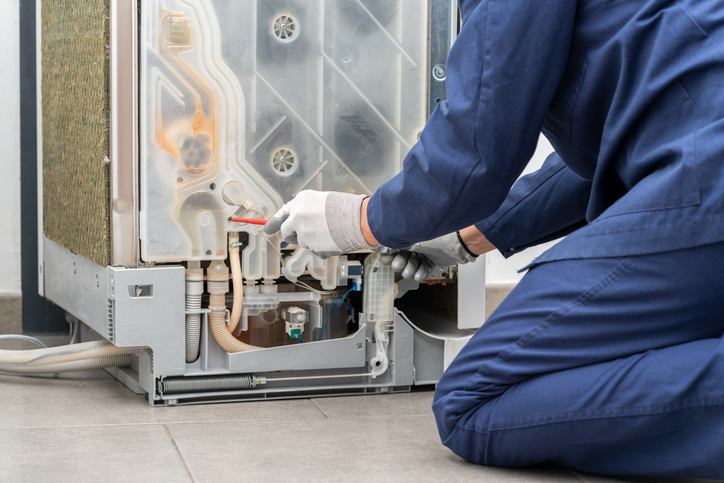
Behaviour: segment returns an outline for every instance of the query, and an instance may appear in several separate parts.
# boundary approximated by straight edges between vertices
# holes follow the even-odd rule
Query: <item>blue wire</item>
[[[302,339],[299,337],[294,337],[294,339],[295,339],[301,343],[303,343]]]
[[[324,324],[321,330],[317,341],[320,341],[326,328],[331,312],[332,308],[338,308],[342,306],[342,304],[346,302],[351,314],[351,304],[345,301],[345,299],[349,293],[350,293],[355,289],[349,289],[344,295],[335,297],[333,300],[338,299],[340,300],[333,302],[330,306],[326,315]]]
[[[320,341],[324,332],[325,329],[331,313],[331,311],[334,307],[334,304],[330,305],[330,306],[326,315],[324,324],[320,332],[320,334],[317,340],[318,341]]]

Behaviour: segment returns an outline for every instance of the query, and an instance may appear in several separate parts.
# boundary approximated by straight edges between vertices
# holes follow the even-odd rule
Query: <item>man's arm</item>
[[[484,234],[485,239],[500,251],[506,258],[527,248],[560,238],[586,225],[586,214],[592,183],[576,174],[565,165],[557,154],[553,152],[539,170],[518,180],[501,206],[493,215],[475,224],[479,233]]]
[[[565,236],[586,224],[586,214],[592,182],[573,173],[562,161],[557,154],[553,152],[539,170],[518,180],[511,190],[505,201],[495,213],[483,221],[460,230],[461,239],[471,253],[475,255],[480,255],[498,248],[506,258],[527,248]],[[366,206],[368,198],[363,206],[362,229],[369,244],[374,246],[379,244],[370,231],[366,219]]]
[[[533,153],[545,118],[566,66],[576,9],[576,0],[550,0],[543,9],[535,0],[522,0],[499,2],[483,0],[468,17],[449,55],[447,86],[450,99],[438,105],[417,143],[406,157],[403,171],[380,188],[364,206],[370,232],[381,245],[398,248],[456,231],[493,215],[503,202]]]

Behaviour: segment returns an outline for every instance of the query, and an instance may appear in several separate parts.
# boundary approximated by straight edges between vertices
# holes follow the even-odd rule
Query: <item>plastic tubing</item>
[[[9,335],[0,335],[0,341],[7,340],[18,340],[23,341],[30,342],[42,348],[47,348],[47,346],[41,341],[36,338],[23,335],[18,335],[13,334]]]
[[[201,322],[201,303],[203,291],[203,271],[200,267],[200,262],[189,262],[189,268],[186,269],[186,283],[185,306],[186,311],[196,313],[187,313],[185,317],[185,326],[186,344],[185,357],[186,363],[192,363],[198,360],[200,344]]]
[[[207,286],[210,297],[209,310],[210,308],[209,321],[210,329],[215,339],[223,349],[230,353],[234,353],[260,349],[259,347],[244,343],[235,338],[229,331],[225,319],[226,311],[225,296],[229,289],[228,270],[224,262],[214,261],[207,270]]]
[[[239,246],[235,244],[239,242],[239,237],[238,233],[229,233],[229,260],[231,268],[233,285],[233,304],[230,316],[230,325],[227,330],[233,334],[238,325],[242,313],[243,303],[243,279],[240,261]]]
[[[71,345],[42,349],[15,351],[17,350],[0,350],[0,372],[20,374],[38,374],[66,372],[108,367],[131,365],[132,356],[138,350],[134,348],[119,348],[106,341],[93,341]]]
[[[10,373],[24,375],[51,374],[80,371],[105,368],[110,367],[117,367],[130,366],[132,362],[132,355],[117,355],[112,356],[96,358],[71,362],[36,366],[8,367],[0,365],[0,372]]]

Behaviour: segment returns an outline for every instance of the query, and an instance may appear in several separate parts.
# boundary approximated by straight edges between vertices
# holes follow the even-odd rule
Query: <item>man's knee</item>
[[[469,412],[459,412],[462,407],[468,404],[467,398],[459,399],[460,395],[454,392],[439,396],[438,392],[432,406],[442,443],[460,457],[469,461],[481,464],[489,464],[486,455],[487,432],[468,429],[470,418]]]
[[[446,446],[459,456],[469,461],[482,464],[489,464],[486,457],[487,435],[487,410],[486,406],[487,398],[476,392],[471,391],[453,377],[449,377],[446,373],[441,379],[436,389],[432,407],[442,444]]]

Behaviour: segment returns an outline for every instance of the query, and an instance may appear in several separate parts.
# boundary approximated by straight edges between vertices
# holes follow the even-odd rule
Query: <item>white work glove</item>
[[[372,247],[366,242],[360,227],[361,210],[362,202],[367,196],[336,192],[320,192],[307,190],[299,193],[296,197],[286,204],[265,224],[264,232],[271,235],[279,231],[287,243],[309,249],[323,258]]]
[[[424,282],[436,266],[445,266],[469,263],[475,261],[477,257],[468,252],[461,242],[457,232],[455,232],[426,242],[418,243],[406,249],[397,251],[386,248],[377,249],[382,255],[380,262],[390,264],[394,271],[401,274],[404,279],[413,279],[418,282]]]

